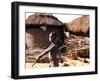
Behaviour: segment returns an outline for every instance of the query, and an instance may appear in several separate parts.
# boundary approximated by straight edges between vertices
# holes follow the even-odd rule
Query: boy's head
[[[51,32],[49,35],[49,40],[50,42],[54,42],[57,36],[57,33],[55,32]]]

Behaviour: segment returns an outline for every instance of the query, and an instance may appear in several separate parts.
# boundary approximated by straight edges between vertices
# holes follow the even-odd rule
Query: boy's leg
[[[52,67],[58,67],[59,65],[59,58],[57,58],[57,54],[53,53],[55,54],[51,54],[51,63]]]
[[[64,62],[63,59],[62,59],[60,54],[58,54],[60,61],[62,64]]]

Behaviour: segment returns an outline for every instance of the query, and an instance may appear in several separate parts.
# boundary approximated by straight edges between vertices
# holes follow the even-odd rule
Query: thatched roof
[[[90,25],[89,24],[89,16],[83,16],[78,18],[77,18],[73,20],[69,23],[67,23],[67,26],[66,26],[69,31],[76,33],[78,32],[87,33],[89,30]]]
[[[25,22],[27,26],[28,25],[37,25],[35,24],[42,25],[60,25],[58,26],[63,25],[63,23],[51,14],[43,13],[36,13],[32,15],[31,15],[27,18]]]

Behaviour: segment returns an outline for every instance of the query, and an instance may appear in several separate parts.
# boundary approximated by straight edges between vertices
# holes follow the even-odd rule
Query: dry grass
[[[63,23],[54,16],[52,14],[42,13],[36,13],[32,15],[31,15],[26,19],[25,23],[28,25],[32,25],[36,24],[43,25],[63,25]]]
[[[89,30],[89,26],[90,28],[89,23],[89,16],[84,16],[77,18],[73,20],[69,23],[66,24],[69,26],[65,26],[69,28],[67,29],[72,32],[76,32],[74,33],[78,32],[87,33]]]

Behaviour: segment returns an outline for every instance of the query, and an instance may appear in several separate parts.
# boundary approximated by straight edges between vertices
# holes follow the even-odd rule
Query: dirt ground
[[[80,58],[77,60],[67,59],[67,61],[63,63],[59,63],[59,67],[65,67],[78,66],[84,66],[89,65],[89,59],[84,59]],[[26,67],[27,69],[38,68],[45,68],[49,67],[49,63],[36,63],[33,67],[32,64],[34,63],[26,63]],[[79,61],[79,59],[80,59],[80,60]]]

